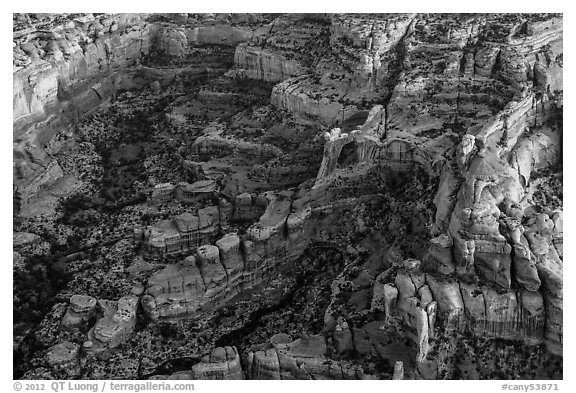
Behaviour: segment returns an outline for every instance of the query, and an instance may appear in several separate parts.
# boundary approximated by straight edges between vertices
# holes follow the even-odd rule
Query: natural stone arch
[[[329,175],[335,171],[338,165],[338,160],[343,146],[352,141],[348,133],[342,133],[340,128],[335,128],[328,132],[324,133],[325,142],[323,159],[316,179],[321,179]]]
[[[359,143],[354,140],[349,141],[349,142],[342,146],[337,162],[338,164],[337,168],[343,168],[355,165],[355,164],[359,163],[359,147],[360,147]]]
[[[324,153],[322,162],[317,176],[317,180],[324,178],[332,173],[338,168],[339,160],[343,147],[352,143],[351,148],[353,152],[355,159],[352,163],[348,163],[348,165],[365,161],[368,158],[366,152],[367,143],[381,148],[382,144],[376,135],[369,130],[364,131],[360,130],[355,130],[350,133],[343,133],[340,128],[334,128],[329,132],[325,132],[323,136],[326,141],[324,148]]]

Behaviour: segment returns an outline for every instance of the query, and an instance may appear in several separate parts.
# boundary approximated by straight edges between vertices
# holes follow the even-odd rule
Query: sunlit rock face
[[[560,134],[550,132],[545,121],[559,109],[539,102],[533,94],[520,101],[511,103],[491,121],[478,130],[475,136],[475,145],[463,162],[460,172],[464,177],[460,185],[440,187],[437,197],[439,204],[455,200],[447,228],[443,217],[437,215],[437,226],[446,228],[447,234],[442,236],[451,238],[453,260],[449,256],[438,258],[438,251],[433,252],[445,267],[454,264],[456,271],[473,273],[490,286],[509,290],[515,288],[526,291],[523,296],[518,293],[504,303],[517,315],[508,319],[520,319],[518,330],[529,339],[538,336],[555,345],[563,340],[547,332],[558,324],[557,310],[561,301],[557,291],[547,289],[543,283],[552,271],[560,272],[562,263],[552,240],[553,220],[549,217],[559,213],[549,209],[547,213],[535,213],[528,201],[532,192],[531,175],[536,167],[554,167],[560,156]],[[513,322],[507,329],[508,322],[491,322],[489,317],[487,326],[493,334],[499,333],[505,336],[507,330],[516,328]],[[484,301],[489,305],[505,302],[501,297],[487,297],[485,292]],[[542,300],[555,302],[553,307],[545,308]],[[437,242],[431,248],[438,250]],[[561,288],[561,284],[555,284],[556,289]],[[518,311],[524,307],[529,311]]]

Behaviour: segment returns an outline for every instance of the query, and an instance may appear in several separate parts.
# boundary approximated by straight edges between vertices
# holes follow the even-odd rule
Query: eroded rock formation
[[[265,380],[320,379],[362,379],[363,374],[360,368],[352,367],[329,360],[325,357],[326,353],[326,344],[324,336],[306,336],[292,342],[276,343],[270,349],[247,353],[247,373],[251,379]]]

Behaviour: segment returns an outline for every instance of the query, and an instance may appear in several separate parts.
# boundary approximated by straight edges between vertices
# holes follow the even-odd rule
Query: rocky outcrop
[[[100,307],[102,308],[104,316],[96,322],[95,326],[88,332],[88,339],[93,343],[89,347],[93,353],[98,354],[117,347],[127,340],[133,331],[136,324],[136,314],[139,302],[139,298],[132,296],[125,296],[116,301],[100,301]]]
[[[301,254],[304,250],[300,236],[302,223],[295,225],[291,232],[293,242],[287,242],[288,238],[287,220],[292,208],[291,193],[280,193],[271,200],[259,221],[249,228],[244,240],[235,234],[228,234],[216,241],[214,245],[206,244],[197,248],[194,256],[188,257],[180,263],[168,266],[150,278],[142,302],[143,309],[153,321],[173,321],[183,318],[193,318],[225,303],[241,292],[260,283],[274,274],[275,267],[282,263],[287,263],[293,257]],[[307,217],[301,213],[295,213],[299,217]]]
[[[317,119],[326,124],[332,124],[336,122],[342,122],[357,114],[359,110],[357,106],[339,102],[338,98],[343,97],[344,93],[334,86],[328,85],[325,86],[315,83],[311,77],[305,76],[298,76],[286,80],[274,86],[272,92],[271,101],[274,106],[280,110],[285,110],[305,119]]]
[[[317,379],[362,379],[363,373],[359,367],[352,367],[330,359],[326,357],[327,349],[324,337],[317,335],[310,335],[288,343],[273,344],[271,349],[252,351],[247,354],[247,368],[246,372],[248,379],[263,380],[285,380],[302,379],[306,380]]]
[[[249,46],[237,50],[237,61],[246,64],[242,66],[251,77],[280,81],[272,91],[271,102],[276,108],[288,111],[302,121],[310,121],[319,120],[323,123],[332,126],[350,121],[367,107],[367,102],[380,100],[386,91],[385,81],[390,75],[390,57],[396,56],[394,50],[407,32],[415,16],[400,14],[396,15],[384,15],[368,25],[362,18],[349,15],[332,15],[328,34],[320,32],[315,42],[303,43],[312,47],[318,46],[318,41],[329,35],[328,41],[325,45],[329,53],[324,55],[314,69],[307,65],[318,61],[314,58],[307,60],[305,54],[292,50],[294,58],[286,59],[283,49],[288,45],[282,31],[274,28],[267,39],[265,48]],[[291,40],[308,39],[296,35]],[[297,66],[304,63],[307,67]]]
[[[403,380],[404,378],[404,369],[403,362],[399,361],[398,360],[395,364],[394,369],[392,380]]]
[[[48,118],[52,114],[56,114],[55,109],[62,108],[65,112],[67,105],[76,111],[92,109],[95,103],[108,95],[111,91],[101,90],[110,82],[101,82],[111,69],[117,71],[132,65],[134,61],[149,50],[150,36],[153,31],[152,27],[143,22],[145,15],[121,14],[112,17],[112,24],[105,29],[98,19],[87,19],[75,20],[72,26],[57,26],[50,34],[36,32],[19,37],[14,50],[17,54],[21,47],[35,47],[42,37],[49,50],[43,58],[37,55],[40,49],[29,50],[27,58],[31,61],[22,68],[16,55],[15,60],[17,69],[14,76],[14,119],[16,135],[21,135],[16,131],[25,130],[25,125]],[[91,81],[96,90],[86,89],[86,81]],[[42,136],[40,140],[47,141],[49,137]],[[103,28],[95,32],[94,27]]]
[[[291,200],[293,193],[288,191],[284,191],[274,196],[274,197],[269,203],[264,213],[260,218],[258,222],[252,226],[247,231],[247,240],[251,242],[250,255],[253,258],[265,259],[273,256],[277,253],[280,255],[286,253],[287,248],[285,242],[287,238],[287,218],[291,211]]]
[[[451,237],[444,234],[438,236],[431,239],[428,253],[424,262],[427,267],[431,270],[439,272],[446,275],[453,273],[456,269],[452,252],[453,242]]]
[[[448,230],[450,235],[444,235],[445,250],[449,248],[450,238],[453,243],[452,249],[456,268],[468,272],[472,266],[481,278],[504,288],[510,288],[512,276],[510,265],[514,262],[519,281],[528,289],[537,290],[538,282],[526,241],[521,239],[522,228],[519,222],[522,216],[521,210],[517,215],[512,208],[502,212],[497,206],[506,200],[510,206],[510,201],[517,204],[523,199],[533,163],[543,163],[535,165],[552,165],[554,160],[547,161],[544,155],[538,152],[539,148],[533,144],[528,148],[523,136],[530,118],[535,112],[534,106],[529,105],[535,97],[528,97],[516,106],[509,106],[498,119],[483,128],[475,135],[476,147],[472,146],[459,164],[464,181],[460,183],[453,183],[453,176],[444,177],[444,186],[440,186],[436,201],[441,206],[443,200],[456,199],[454,206],[442,210],[442,214],[451,214]],[[431,257],[446,275],[452,269],[449,253],[440,258],[439,237],[431,248]],[[510,165],[505,158],[507,153],[496,147],[502,140],[511,147],[516,145],[511,154]],[[437,213],[437,224],[439,228],[445,227],[446,217],[439,215],[440,209]],[[543,142],[547,149],[554,148],[554,144]],[[501,232],[505,233],[508,238],[502,236]],[[505,216],[504,221],[499,220]]]
[[[511,149],[517,142],[519,137],[527,131],[531,127],[536,126],[540,126],[548,119],[555,114],[557,109],[554,103],[549,101],[547,97],[537,98],[535,93],[525,95],[522,100],[510,102],[505,108],[495,116],[491,118],[475,132],[475,137],[481,147],[488,146],[493,146],[501,140],[507,150]]]
[[[292,192],[283,192],[276,195],[271,195],[264,212],[259,221],[248,229],[243,239],[234,234],[228,234],[215,242],[215,246],[205,245],[198,247],[195,256],[187,258],[180,264],[168,266],[162,271],[150,278],[142,306],[153,320],[170,320],[191,317],[208,309],[222,304],[247,288],[256,285],[273,273],[275,268],[279,263],[286,262],[299,255],[305,250],[307,241],[303,234],[304,224],[310,213],[309,205],[291,201]],[[235,217],[240,214],[237,210],[242,204],[235,203]]]
[[[53,346],[49,348],[45,356],[46,365],[51,368],[57,375],[78,376],[80,372],[80,349],[78,345],[71,342],[66,341]]]
[[[249,27],[224,25],[215,25],[213,26],[200,26],[190,29],[185,29],[185,34],[189,43],[197,45],[218,45],[235,46],[244,42],[250,41],[254,35],[253,29]]]
[[[429,321],[428,314],[423,308],[419,307],[416,310],[416,317],[417,339],[418,351],[416,359],[417,362],[421,362],[425,360],[428,353],[430,349],[429,338]]]
[[[417,329],[418,360],[424,360],[429,347],[428,339],[433,333],[436,320],[451,329],[461,330],[468,329],[478,336],[513,339],[521,340],[529,344],[536,344],[544,342],[548,317],[542,293],[523,290],[495,290],[489,287],[455,280],[447,277],[430,274],[400,272],[396,275],[394,284],[385,284],[390,293],[398,293],[396,304],[389,305],[392,309],[386,316],[386,320],[390,321],[390,315]],[[378,284],[374,287],[375,295],[380,292]],[[416,281],[420,286],[417,290]]]
[[[167,24],[162,26],[157,39],[158,43],[158,49],[167,55],[173,57],[183,57],[190,53],[190,46],[213,45],[235,46],[243,42],[249,41],[253,38],[254,34],[253,28],[246,26],[232,26],[225,24],[218,24],[210,26],[202,26],[190,27]]]
[[[544,304],[546,312],[546,319],[545,336],[555,350],[558,350],[563,341],[563,262],[557,251],[553,241],[553,232],[560,233],[561,229],[560,219],[555,220],[559,228],[555,231],[556,226],[554,221],[549,218],[547,214],[540,214],[529,222],[525,227],[525,235],[536,260],[536,267],[542,286],[542,295],[544,299]]]
[[[207,161],[216,157],[221,157],[232,154],[235,154],[258,163],[262,163],[274,158],[282,155],[282,151],[276,147],[268,144],[258,144],[244,141],[240,139],[222,136],[220,130],[213,132],[208,132],[206,135],[196,138],[192,147],[195,154],[199,161]]]
[[[234,201],[233,220],[238,221],[251,221],[256,219],[263,214],[269,202],[265,196],[261,195],[253,195],[249,193],[243,193],[236,196]]]
[[[256,30],[251,42],[243,43],[236,47],[234,59],[234,68],[229,75],[275,82],[281,81],[290,77],[310,72],[309,65],[315,60],[310,52],[305,50],[306,47],[316,47],[318,40],[325,30],[325,25],[319,21],[308,18],[295,18],[282,16],[278,18],[271,24]]]
[[[181,57],[185,56],[188,49],[188,40],[187,36],[182,29],[164,26],[159,34],[159,49],[164,52],[167,56],[176,57]]]
[[[150,201],[155,204],[168,202],[174,200],[186,203],[193,203],[216,194],[217,187],[215,181],[210,179],[206,180],[202,180],[192,183],[181,182],[176,185],[169,183],[162,183],[155,186],[150,197]]]
[[[215,243],[218,249],[220,261],[226,270],[228,279],[233,280],[237,279],[239,275],[243,272],[244,266],[244,259],[241,250],[241,239],[235,234],[229,234],[224,236]]]
[[[54,26],[50,31],[38,30],[23,31],[15,36],[13,88],[14,174],[14,183],[18,186],[22,196],[23,210],[41,188],[49,188],[63,176],[55,160],[45,151],[46,145],[61,129],[97,106],[113,94],[124,70],[133,65],[141,56],[149,51],[151,38],[155,33],[155,28],[144,21],[146,15],[119,14],[112,16],[76,18],[67,24]],[[77,185],[68,180],[59,185],[58,196],[68,195]]]
[[[143,240],[147,246],[150,252],[168,253],[179,252],[194,248],[204,243],[211,242],[220,227],[220,211],[219,206],[208,206],[197,211],[197,216],[190,213],[183,213],[166,220],[159,221],[155,225],[148,228],[144,231]]]
[[[81,295],[73,295],[70,299],[70,303],[61,323],[62,328],[78,329],[82,331],[86,331],[88,326],[89,326],[95,321],[97,310],[97,300],[91,296]]]
[[[234,62],[237,69],[232,72],[231,75],[274,82],[282,81],[291,77],[296,76],[305,72],[302,66],[295,60],[289,60],[279,53],[252,46],[248,42],[237,46],[235,51]]]
[[[384,283],[381,281],[387,277],[381,274],[376,278],[374,286],[371,306],[370,310],[385,311],[386,320],[392,317],[395,310],[398,297],[398,290],[394,284],[390,283]]]
[[[366,123],[361,127],[349,133],[343,133],[340,128],[335,128],[328,132],[324,133],[325,142],[323,159],[317,177],[317,182],[329,176],[337,169],[340,155],[344,146],[350,143],[355,143],[358,147],[355,153],[358,159],[358,163],[362,163],[379,154],[378,149],[383,146],[380,140],[381,135],[376,128],[383,122],[380,118],[376,123],[376,127],[367,127]],[[376,115],[382,116],[382,106],[376,106],[370,111],[368,124],[373,123]]]
[[[544,125],[555,110],[545,99],[541,104],[532,93],[520,101],[511,103],[500,113],[475,132],[474,141],[467,150],[463,140],[461,145],[462,153],[457,164],[461,175],[445,176],[436,198],[439,207],[448,199],[454,200],[453,205],[437,211],[436,226],[447,229],[448,234],[443,234],[432,240],[426,263],[430,269],[446,274],[456,271],[462,274],[473,274],[487,284],[505,289],[502,295],[483,291],[481,297],[468,295],[481,290],[477,286],[463,292],[467,311],[473,320],[486,322],[478,330],[493,336],[515,337],[513,325],[520,331],[519,336],[529,342],[541,342],[544,338],[544,326],[556,326],[561,305],[561,285],[560,280],[549,282],[547,290],[544,282],[553,269],[555,278],[561,276],[562,262],[555,248],[552,233],[554,224],[547,214],[532,214],[529,198],[533,174],[540,168],[551,168],[556,164],[560,148],[559,135]],[[561,343],[559,328],[555,334],[546,335],[547,343]],[[449,225],[445,227],[446,213],[450,214]],[[553,299],[549,307],[544,307],[547,298]],[[458,176],[464,179],[460,182],[453,181]],[[499,304],[497,313],[491,310]]]
[[[348,15],[333,15],[330,31],[330,35],[331,44],[335,44],[340,40],[350,40],[353,47],[373,51],[380,53],[388,51],[394,47],[401,39],[406,34],[407,30],[415,15],[411,14],[399,14],[395,15],[383,15],[379,18],[375,18],[371,23],[366,23],[362,16]]]
[[[414,20],[415,14],[389,14],[380,16],[368,22],[360,15],[333,15],[330,30],[330,43],[334,51],[340,51],[339,57],[344,66],[353,69],[351,77],[353,86],[371,91],[384,90],[384,85],[388,76],[390,65],[389,54],[393,52],[407,34]]]
[[[210,354],[203,357],[200,362],[192,367],[192,379],[205,380],[239,380],[244,379],[243,371],[241,367],[239,354],[236,347],[219,347],[212,350]]]
[[[41,240],[40,236],[33,233],[21,232],[14,232],[13,235],[13,247],[17,249],[28,246],[32,246],[38,244]]]
[[[195,257],[189,257],[180,264],[171,265],[151,277],[148,281],[148,286],[142,300],[142,306],[145,313],[154,320],[177,318],[192,313],[198,309],[200,304],[200,300],[206,291],[206,287],[200,270],[196,265],[196,261]]]

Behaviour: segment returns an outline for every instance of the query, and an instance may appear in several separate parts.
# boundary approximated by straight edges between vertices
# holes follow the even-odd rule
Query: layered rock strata
[[[562,261],[556,250],[552,236],[555,225],[547,213],[533,214],[529,202],[529,184],[532,168],[553,166],[560,150],[550,155],[539,153],[539,146],[545,145],[548,153],[560,148],[557,137],[542,135],[539,139],[543,145],[533,144],[533,149],[527,150],[524,143],[528,127],[525,122],[534,111],[534,106],[524,106],[524,102],[533,102],[533,96],[524,101],[518,104],[520,108],[506,112],[506,121],[482,128],[475,138],[476,142],[466,159],[462,172],[463,180],[457,193],[450,191],[450,186],[440,187],[437,199],[440,203],[449,202],[455,193],[456,202],[451,209],[439,209],[438,213],[451,212],[447,233],[436,239],[431,248],[430,259],[438,270],[446,274],[454,271],[476,275],[486,283],[508,290],[516,285],[522,290],[536,293],[540,296],[539,290],[547,299],[553,292],[554,306],[548,309],[552,312],[546,316],[546,325],[550,328],[558,323],[558,314],[551,310],[559,310],[561,285],[558,281],[540,290],[546,277],[552,275],[561,276]],[[510,147],[501,150],[494,145],[503,141]],[[437,214],[437,225],[441,228],[445,219]],[[556,335],[554,342],[558,343],[563,340]],[[522,115],[515,116],[516,111],[521,111]],[[560,239],[561,229],[557,234]]]
[[[240,357],[236,348],[237,347],[216,347],[212,352],[201,359],[201,362],[192,367],[192,373],[193,379],[204,380],[240,380],[245,378],[240,363]]]
[[[483,336],[522,340],[529,344],[543,343],[548,334],[544,332],[547,325],[543,294],[520,289],[502,292],[489,287],[459,282],[453,278],[415,271],[411,272],[400,272],[396,275],[394,283],[387,283],[384,287],[374,286],[374,306],[378,306],[386,311],[386,319],[398,318],[418,330],[418,343],[420,360],[424,359],[427,352],[428,340],[426,336],[430,337],[436,318],[450,329],[468,329],[478,336]],[[384,291],[385,297],[379,295]]]
[[[291,193],[283,193],[272,199],[259,221],[248,229],[244,239],[235,234],[228,234],[216,241],[214,245],[206,244],[197,248],[195,255],[187,258],[181,263],[168,266],[150,278],[142,303],[144,310],[153,320],[172,321],[181,318],[193,318],[223,304],[241,292],[260,283],[271,276],[280,263],[288,263],[290,259],[301,254],[306,249],[301,240],[303,221],[306,215],[299,211],[292,213]],[[291,214],[301,218],[289,220]]]
[[[267,81],[278,82],[303,73],[302,66],[296,61],[292,59],[288,60],[285,56],[268,50],[252,46],[248,42],[237,46],[235,51],[234,60],[235,65],[242,68],[230,74],[239,77],[245,77]]]
[[[143,240],[148,247],[153,252],[168,253],[186,250],[197,247],[204,243],[212,241],[221,224],[220,220],[221,216],[219,206],[208,206],[197,211],[197,216],[190,213],[183,213],[166,220],[162,220],[146,230],[143,235]]]
[[[247,358],[247,368],[246,373],[249,379],[263,380],[324,379],[362,379],[363,373],[359,367],[348,366],[332,360],[326,357],[327,350],[325,337],[317,335],[310,335],[291,342],[273,344],[272,348],[248,353]]]
[[[155,186],[150,197],[150,201],[155,204],[168,202],[174,200],[186,203],[196,202],[205,198],[215,195],[217,190],[215,181],[209,179],[207,180],[202,180],[192,183],[181,182],[176,185],[169,183],[162,183]]]

